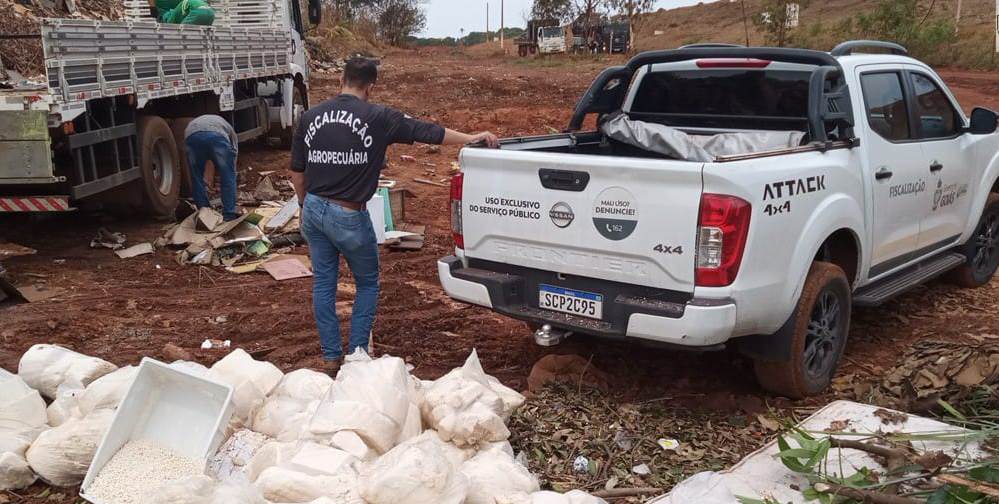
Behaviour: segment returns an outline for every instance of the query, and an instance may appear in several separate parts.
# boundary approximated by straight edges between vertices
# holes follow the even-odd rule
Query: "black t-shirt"
[[[411,144],[415,142],[434,144],[442,144],[446,130],[438,125],[413,119],[394,109],[366,102],[352,95],[342,94],[307,111],[303,116],[292,143],[292,170],[305,174],[307,191],[318,196],[360,203],[367,201],[376,193],[380,171],[384,167],[386,150],[389,145],[397,143]]]

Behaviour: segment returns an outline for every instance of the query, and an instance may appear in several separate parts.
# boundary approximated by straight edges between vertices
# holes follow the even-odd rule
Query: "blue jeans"
[[[314,313],[319,332],[324,360],[336,360],[343,356],[339,321],[335,310],[335,306],[341,253],[345,257],[356,282],[356,295],[353,306],[348,354],[359,348],[368,349],[369,337],[376,313],[379,293],[379,252],[376,235],[368,212],[347,209],[313,194],[307,194],[303,204],[302,232],[309,245],[314,275],[313,299]]]
[[[237,193],[236,151],[227,136],[214,132],[202,131],[190,135],[185,141],[192,182],[192,197],[198,208],[211,208],[204,182],[205,163],[211,159],[221,180],[221,197],[223,205],[223,216],[226,221],[237,219],[239,215],[236,207]]]

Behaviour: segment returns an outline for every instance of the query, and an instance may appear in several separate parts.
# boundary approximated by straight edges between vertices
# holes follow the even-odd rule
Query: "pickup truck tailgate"
[[[503,263],[565,274],[689,293],[694,291],[695,246],[700,199],[702,190],[702,164],[680,161],[540,152],[469,148],[463,150],[461,161],[463,176],[462,216],[465,257]]]

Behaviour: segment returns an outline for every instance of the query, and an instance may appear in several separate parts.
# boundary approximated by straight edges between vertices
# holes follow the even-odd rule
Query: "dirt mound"
[[[0,0],[0,33],[7,35],[34,35],[40,33],[39,19],[44,18],[66,18],[112,20],[117,20],[123,18],[124,6],[122,0],[70,0],[69,4],[64,0],[51,1],[47,0]],[[16,72],[27,78],[34,79],[44,74],[44,60],[40,38],[17,38],[4,41],[3,50],[0,54],[3,63],[2,68]]]
[[[341,25],[331,27],[320,27],[309,35],[306,40],[313,70],[338,72],[342,69],[343,61],[348,58],[358,55],[368,57],[378,57],[383,53],[376,44],[364,37],[356,34]]]

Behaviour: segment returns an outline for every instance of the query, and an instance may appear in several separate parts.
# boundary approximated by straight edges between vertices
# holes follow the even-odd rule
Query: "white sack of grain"
[[[115,365],[97,358],[88,356],[54,345],[42,344],[36,344],[23,354],[18,367],[18,375],[31,387],[39,391],[45,398],[54,399],[59,385],[68,380],[73,380],[84,386],[88,385],[96,379],[117,369]]]
[[[307,369],[300,369],[291,372],[284,376],[271,394],[271,396],[280,396],[293,398],[305,401],[321,400],[326,394],[334,380],[326,374]]]
[[[210,369],[202,364],[191,361],[177,360],[169,364],[172,367],[197,376],[205,377],[210,376]]]
[[[480,452],[461,466],[461,471],[469,480],[469,489],[465,504],[495,504],[497,498],[520,493],[532,493],[540,490],[539,484],[536,478],[509,453],[505,451],[500,444]]]
[[[335,448],[345,451],[360,460],[366,462],[373,460],[378,457],[378,453],[369,447],[361,437],[356,432],[343,430],[337,432],[328,438],[327,444]]]
[[[423,432],[422,414],[417,403],[410,403],[407,415],[397,439],[396,444],[402,443],[418,436]]]
[[[276,387],[283,377],[283,373],[275,366],[268,362],[254,360],[248,353],[241,349],[236,349],[211,367],[210,376],[233,387],[232,402],[234,406],[233,422],[234,426],[245,426],[250,424],[254,414],[263,404],[267,396]]]
[[[19,377],[0,368],[0,491],[21,489],[33,484],[37,478],[24,459],[25,452],[40,432],[46,429],[46,409],[44,401],[36,390],[32,389]]]
[[[360,496],[369,504],[395,504],[403,502],[410,504],[461,504],[466,499],[468,480],[447,457],[445,443],[435,435],[421,435],[397,446],[374,462],[367,465],[362,469],[359,481]]]
[[[54,399],[47,409],[48,424],[54,428],[61,425],[71,418],[81,418],[84,416],[79,407],[79,400],[85,390],[82,384],[74,380],[67,380],[59,385]]]
[[[499,383],[496,379],[485,374],[474,350],[464,365],[430,384],[424,384],[422,391],[423,401],[421,407],[423,419],[427,426],[436,430],[445,441],[451,442],[462,448],[475,446],[484,443],[506,441],[510,434],[505,423],[511,413],[523,404],[524,396]]]
[[[243,483],[251,483],[246,473],[247,466],[254,457],[271,439],[265,435],[244,429],[236,432],[230,437],[209,461],[208,468],[209,474],[223,482],[229,481]]]
[[[21,489],[30,486],[35,482],[37,478],[35,474],[28,465],[24,458],[12,452],[4,452],[0,454],[0,491]]]
[[[604,500],[593,496],[585,492],[578,490],[574,490],[564,494],[550,491],[533,492],[526,501],[523,496],[514,496],[497,499],[496,504],[608,504]]]
[[[78,404],[80,413],[85,416],[99,409],[107,409],[116,410],[138,373],[138,366],[126,366],[99,378],[90,383],[79,397]]]
[[[271,467],[264,470],[257,479],[255,485],[268,501],[279,503],[307,503],[326,496],[336,504],[363,504],[356,490],[357,480],[356,473],[351,471],[342,471],[336,475],[313,476],[282,467]]]
[[[285,375],[253,417],[252,430],[283,441],[300,440],[309,422],[316,412],[321,401],[334,381],[328,375],[307,369],[300,369]]]
[[[401,426],[392,419],[366,403],[328,398],[321,402],[315,414],[309,423],[305,437],[324,444],[330,444],[330,440],[335,434],[345,431],[354,432],[373,450],[380,455],[394,447],[401,431]]]
[[[409,395],[410,379],[405,362],[401,358],[386,356],[376,359],[367,358],[360,350],[358,353],[363,357],[346,364],[340,370],[327,397],[335,401],[351,401],[366,404],[391,420],[401,428],[405,422],[409,409],[410,400]]]
[[[245,474],[270,502],[291,503],[309,502],[323,496],[329,497],[339,504],[357,503],[362,504],[356,490],[357,468],[359,461],[347,452],[312,442],[291,443],[271,442],[264,445],[247,465]]]
[[[114,412],[110,410],[99,410],[83,418],[73,418],[61,425],[41,433],[26,451],[26,459],[32,469],[45,481],[52,485],[65,487],[77,485],[82,482],[102,438],[111,423]]]
[[[219,483],[206,476],[195,476],[162,485],[152,492],[143,504],[268,504],[260,492],[251,485],[228,482]]]
[[[47,414],[45,402],[37,391],[31,388],[18,376],[0,368],[0,490],[7,490],[21,488],[28,477],[34,482],[34,475],[27,476],[24,470],[26,463],[23,459],[29,446],[41,432],[47,429]]]
[[[253,431],[284,441],[291,441],[299,439],[320,405],[320,401],[304,401],[291,397],[272,395],[261,406],[254,415],[251,427]]]

